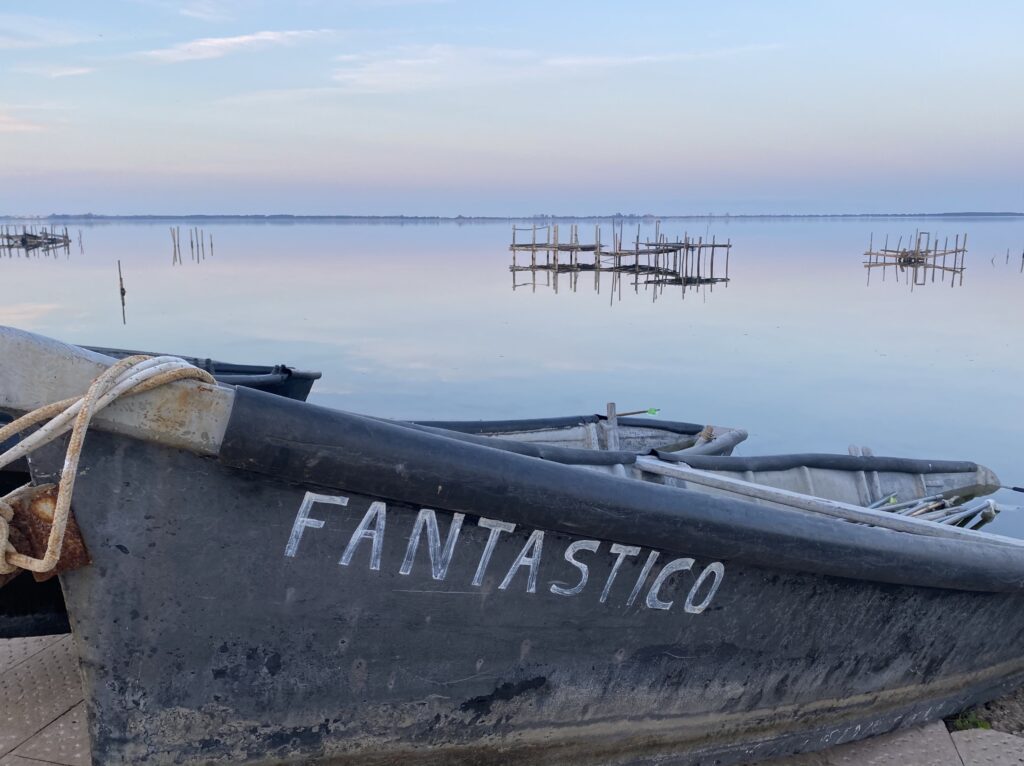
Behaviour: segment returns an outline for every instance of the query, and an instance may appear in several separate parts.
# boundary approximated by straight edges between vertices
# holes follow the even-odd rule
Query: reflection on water
[[[1024,274],[1024,249],[1022,249],[1020,259],[1020,267],[1019,272]],[[1005,264],[1010,264],[1011,260],[1011,251],[1009,247],[1006,250]],[[993,265],[995,260],[993,256]]]
[[[121,263],[119,259],[117,263],[118,271],[119,292],[122,316],[122,324],[126,326],[126,290],[124,284]]]
[[[212,234],[207,235],[205,231],[198,227],[189,227],[187,231],[188,237],[188,249],[191,262],[199,263],[206,260],[208,242],[209,256],[213,257],[213,238]],[[170,232],[172,243],[172,265],[183,265],[181,227],[179,226],[170,227]]]
[[[950,276],[950,287],[963,285],[964,262],[967,251],[967,235],[956,235],[951,247],[947,236],[940,246],[938,236],[933,238],[931,232],[917,231],[908,239],[907,246],[903,247],[903,236],[900,237],[895,247],[890,247],[888,235],[882,247],[875,249],[873,245],[873,235],[863,263],[868,275],[867,285],[870,285],[872,271],[880,269],[883,283],[886,279],[888,268],[892,268],[896,283],[900,282],[900,274],[904,276],[903,282],[908,285],[911,291],[916,287],[935,282],[938,274],[940,284],[944,284],[946,275]]]
[[[863,265],[849,255],[862,250],[878,220],[791,220],[688,222],[692,232],[663,232],[651,221],[640,230],[640,248],[681,241],[737,245],[715,251],[714,278],[724,277],[728,252],[730,283],[698,287],[714,295],[697,310],[681,310],[674,296],[684,287],[664,285],[664,299],[652,300],[654,274],[619,272],[623,298],[609,311],[611,273],[602,268],[600,294],[589,286],[595,271],[537,271],[538,290],[509,288],[509,223],[410,225],[201,221],[207,257],[200,270],[167,259],[168,222],[80,223],[90,248],[74,258],[0,258],[0,321],[70,342],[124,348],[154,348],[245,363],[282,363],[323,372],[310,397],[314,403],[375,415],[414,419],[488,419],[552,416],[600,411],[608,401],[657,403],[666,419],[723,423],[751,432],[740,453],[846,452],[849,443],[868,445],[878,454],[970,460],[990,466],[1008,485],[1024,485],[1024,331],[1019,321],[1024,275],[1018,272],[1024,219],[975,220],[945,227],[969,229],[971,272],[956,289],[865,289]],[[613,238],[605,222],[601,250],[637,251],[636,226]],[[1024,515],[1000,514],[992,530],[1024,536]],[[120,260],[133,321],[123,325],[117,269]],[[595,227],[581,221],[574,240],[596,246]],[[180,254],[192,258],[186,221],[180,221]],[[670,255],[650,255],[651,267],[672,268]],[[559,229],[559,244],[574,242],[568,222]],[[531,252],[512,253],[518,266],[531,264]],[[701,259],[700,278],[711,276],[709,257]],[[592,265],[596,248],[573,258]],[[559,295],[541,285],[559,276]],[[517,243],[533,242],[530,231],[517,233]],[[566,251],[558,251],[559,267],[570,263]],[[922,220],[908,227],[933,228],[934,222]],[[531,272],[518,271],[517,281],[532,280]],[[1018,504],[1012,495],[996,502]]]
[[[594,291],[600,295],[604,277],[610,282],[609,298],[621,300],[624,281],[634,294],[639,294],[641,286],[650,293],[652,301],[665,293],[666,288],[679,287],[678,294],[682,299],[688,290],[703,289],[705,297],[715,284],[728,282],[731,241],[719,243],[715,237],[706,243],[702,237],[691,239],[687,233],[681,238],[671,239],[660,231],[660,221],[656,221],[653,239],[641,239],[641,230],[638,225],[636,238],[624,248],[621,223],[617,232],[613,224],[611,248],[602,246],[600,225],[595,226],[593,243],[580,243],[578,225],[570,225],[569,241],[559,241],[559,225],[513,226],[511,266],[513,291],[527,286],[535,293],[538,285],[559,292],[559,275],[566,275],[571,292],[577,292],[581,273],[591,274]],[[724,273],[715,276],[716,253],[718,253],[720,269],[724,258]]]

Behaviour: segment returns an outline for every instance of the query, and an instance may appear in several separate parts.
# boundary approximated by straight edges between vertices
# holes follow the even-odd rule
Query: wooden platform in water
[[[0,640],[0,766],[91,766],[88,731],[77,656],[71,635]],[[762,762],[756,766],[979,766],[1012,766],[1024,764],[1024,738],[987,730],[973,730],[949,734],[941,721],[931,724],[841,746],[828,751]]]
[[[22,226],[20,232],[16,226],[2,225],[0,229],[0,255],[12,256],[16,253],[21,254],[47,254],[59,251],[69,253],[71,241],[66,228],[59,232],[53,229]]]

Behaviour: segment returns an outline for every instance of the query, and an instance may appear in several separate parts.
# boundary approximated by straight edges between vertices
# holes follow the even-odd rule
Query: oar
[[[632,416],[637,415],[655,415],[660,412],[660,408],[648,408],[648,409],[625,412],[617,413],[618,417]]]

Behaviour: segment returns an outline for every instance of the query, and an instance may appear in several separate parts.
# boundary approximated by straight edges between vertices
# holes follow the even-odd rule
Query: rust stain
[[[209,410],[212,404],[208,396],[213,387],[201,385],[196,387],[182,386],[172,386],[158,398],[154,397],[146,417],[150,425],[158,429],[174,432],[187,429],[197,413]]]
[[[56,505],[57,485],[50,484],[41,486],[11,503],[15,515],[10,525],[10,540],[17,550],[32,557],[42,558],[45,554]],[[43,582],[58,574],[88,565],[91,561],[72,510],[69,515],[60,557],[54,569],[48,572],[32,573],[37,582]],[[0,587],[5,583],[16,574],[0,580]]]
[[[180,429],[187,420],[191,396],[189,391],[184,387],[172,387],[171,392],[165,392],[148,414],[149,420],[161,428],[172,430]]]

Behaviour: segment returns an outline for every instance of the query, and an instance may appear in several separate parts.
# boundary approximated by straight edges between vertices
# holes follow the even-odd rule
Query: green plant
[[[979,715],[977,710],[972,709],[963,712],[955,717],[948,720],[950,729],[954,731],[960,731],[972,729],[991,729],[991,724]]]

